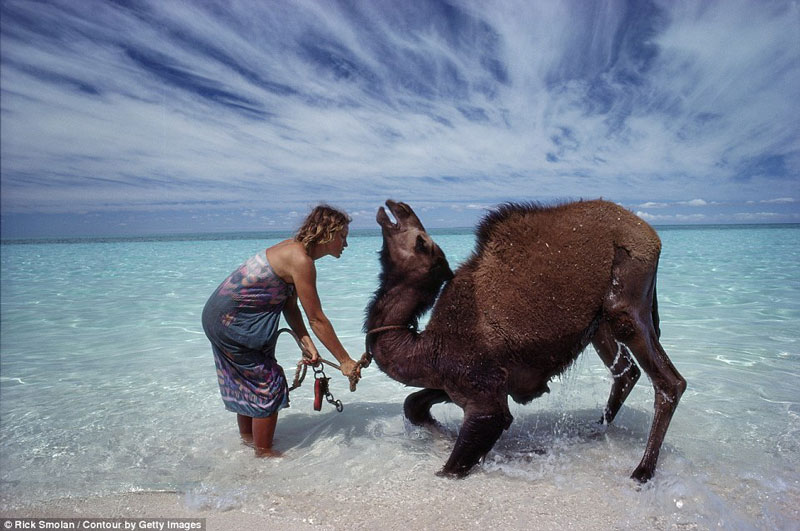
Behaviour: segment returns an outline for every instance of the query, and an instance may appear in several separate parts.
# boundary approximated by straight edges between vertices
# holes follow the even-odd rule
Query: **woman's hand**
[[[361,367],[358,363],[353,360],[349,358],[342,362],[340,368],[343,375],[346,376],[352,380],[355,375],[356,381],[361,377],[360,373]]]
[[[306,365],[316,366],[320,363],[320,359],[319,354],[315,346],[311,343],[310,348],[308,345],[304,345],[303,352],[303,363]]]

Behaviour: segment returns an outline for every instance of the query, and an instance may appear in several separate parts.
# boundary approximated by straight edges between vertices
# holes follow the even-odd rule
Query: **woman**
[[[227,409],[236,413],[240,433],[244,440],[253,443],[257,456],[279,455],[272,451],[273,438],[279,410],[289,405],[288,388],[283,370],[277,363],[274,352],[281,312],[311,358],[305,362],[313,365],[319,362],[319,354],[307,330],[297,303],[299,299],[315,335],[340,363],[343,375],[360,375],[360,368],[341,344],[329,320],[323,312],[317,291],[315,261],[327,255],[339,258],[347,243],[350,218],[345,213],[321,204],[312,210],[292,240],[282,241],[249,259],[226,279],[216,290],[205,305],[202,318],[204,330],[212,345],[222,399]]]

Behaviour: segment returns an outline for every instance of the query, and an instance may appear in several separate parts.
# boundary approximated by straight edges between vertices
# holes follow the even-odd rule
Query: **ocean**
[[[0,509],[5,512],[65,498],[84,499],[118,493],[179,492],[187,509],[233,511],[282,516],[299,525],[364,529],[376,522],[369,515],[386,515],[386,529],[536,528],[537,519],[565,507],[554,519],[568,527],[579,511],[596,518],[597,529],[800,529],[800,225],[657,227],[663,243],[658,282],[662,344],[688,385],[667,434],[654,479],[641,487],[628,478],[643,454],[653,412],[653,388],[643,374],[612,426],[597,425],[611,385],[610,375],[590,346],[565,374],[551,383],[551,392],[525,406],[510,403],[515,420],[483,462],[463,481],[434,476],[449,455],[463,415],[454,405],[434,405],[433,414],[443,425],[440,433],[412,426],[403,419],[402,402],[410,390],[370,366],[353,394],[342,374],[328,368],[333,396],[344,403],[341,414],[325,402],[321,412],[313,411],[313,376],[291,394],[291,408],[281,411],[274,447],[285,455],[277,459],[256,459],[238,437],[235,416],[222,408],[211,350],[199,322],[204,303],[216,286],[245,259],[285,237],[277,234],[206,235],[2,243],[0,366]],[[377,285],[381,239],[378,231],[353,231],[342,258],[318,260],[318,288],[325,311],[353,359],[364,350],[363,312]],[[471,254],[475,237],[467,231],[431,231],[454,268]],[[277,357],[291,379],[300,352],[286,334],[280,338]],[[318,343],[323,358],[334,359]]]

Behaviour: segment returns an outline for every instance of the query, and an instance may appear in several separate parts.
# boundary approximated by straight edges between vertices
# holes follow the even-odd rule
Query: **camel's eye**
[[[428,247],[427,243],[422,235],[418,235],[416,241],[415,247],[415,251],[422,253],[427,253],[428,251]]]

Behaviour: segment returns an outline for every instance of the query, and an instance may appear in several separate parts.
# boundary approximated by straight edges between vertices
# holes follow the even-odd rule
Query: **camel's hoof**
[[[469,471],[464,471],[458,472],[448,471],[443,469],[435,473],[436,476],[451,479],[463,479],[468,475]]]
[[[654,476],[654,471],[640,466],[632,473],[631,478],[641,484],[648,482]]]

